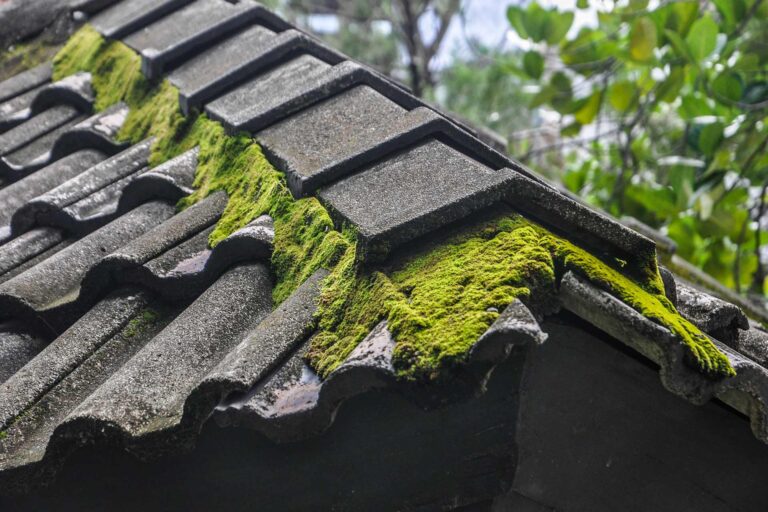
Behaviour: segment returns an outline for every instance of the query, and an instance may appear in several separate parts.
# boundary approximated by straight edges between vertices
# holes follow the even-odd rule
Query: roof
[[[97,112],[100,76],[85,72],[54,80],[52,64],[44,64],[0,83],[0,481],[3,489],[22,489],[51,477],[70,452],[87,443],[117,443],[138,456],[150,458],[191,447],[203,423],[212,417],[221,425],[246,425],[282,442],[315,434],[331,425],[334,411],[345,399],[373,388],[388,387],[435,404],[481,387],[493,365],[503,361],[515,345],[542,343],[546,338],[535,318],[545,313],[517,299],[493,314],[494,322],[473,344],[460,371],[472,378],[429,384],[409,382],[400,375],[393,360],[397,342],[386,321],[378,321],[331,372],[321,376],[304,358],[317,327],[318,302],[328,269],[316,268],[276,305],[273,300],[279,219],[259,214],[212,246],[209,242],[233,199],[220,190],[179,211],[175,204],[203,185],[194,176],[209,156],[202,147],[187,148],[165,163],[152,162],[157,138],[128,142],[118,136],[129,121],[132,106],[120,102]],[[149,81],[166,79],[177,89],[180,112],[191,117],[203,113],[233,134],[248,132],[284,177],[293,199],[317,198],[333,220],[332,227],[347,229],[357,246],[356,263],[368,269],[391,261],[419,244],[439,243],[450,233],[497,209],[513,210],[606,260],[623,262],[625,273],[656,271],[656,245],[643,235],[561,193],[538,176],[480,140],[473,130],[418,99],[397,83],[323,45],[251,0],[125,0],[93,3],[91,25],[103,36],[120,40],[141,57],[141,72]],[[734,377],[713,378],[698,371],[680,337],[644,315],[606,287],[569,267],[560,277],[550,311],[565,307],[657,363],[666,388],[698,404],[716,397],[749,416],[756,436],[767,443],[768,333],[733,305],[716,299],[663,272],[667,296],[690,321],[704,331],[737,373]]]

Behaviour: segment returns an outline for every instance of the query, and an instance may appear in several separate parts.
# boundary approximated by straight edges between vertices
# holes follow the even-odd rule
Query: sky
[[[471,51],[466,43],[466,38],[474,38],[484,45],[495,47],[502,41],[507,48],[514,47],[527,49],[529,45],[528,41],[521,40],[513,31],[509,30],[509,23],[506,16],[507,7],[512,4],[525,5],[527,1],[481,0],[465,0],[466,25],[463,29],[460,20],[455,19],[448,31],[443,47],[435,62],[436,67],[442,67],[449,63],[455,55],[466,57],[471,55]],[[594,7],[582,10],[575,9],[576,0],[538,0],[543,7],[557,7],[563,10],[576,10],[575,18],[571,30],[574,34],[584,26],[596,26],[598,9]],[[604,0],[593,0],[591,4],[602,4]]]

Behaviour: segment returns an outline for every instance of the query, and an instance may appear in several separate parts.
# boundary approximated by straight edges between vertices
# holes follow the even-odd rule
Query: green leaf
[[[653,56],[653,51],[657,43],[657,32],[655,24],[648,17],[642,17],[635,22],[633,26],[630,38],[630,55],[635,61],[644,62],[650,60]]]
[[[616,82],[610,85],[608,91],[608,98],[609,102],[613,108],[620,112],[624,112],[628,110],[632,104],[636,93],[636,88],[632,82],[626,81]]]
[[[761,71],[760,60],[759,56],[752,53],[742,55],[733,67],[733,70],[738,71],[748,72]]]
[[[547,85],[543,87],[538,93],[534,95],[530,102],[529,107],[534,109],[541,106],[551,101],[555,94],[555,88],[551,85]]]
[[[657,97],[660,101],[670,103],[674,101],[678,96],[681,89],[684,83],[685,75],[683,68],[679,66],[676,66],[671,68],[669,76],[659,86],[657,93]]]
[[[574,122],[562,128],[560,131],[561,136],[566,137],[570,137],[577,136],[580,132],[582,126],[579,122]]]
[[[531,2],[523,13],[522,22],[525,29],[530,39],[531,39],[535,42],[540,42],[544,40],[547,34],[547,28],[549,13],[545,10],[536,2]]]
[[[547,12],[547,21],[545,25],[545,39],[550,44],[555,44],[561,42],[565,37],[573,22],[574,16],[574,12],[560,12],[556,10],[551,10]]]
[[[687,44],[678,33],[672,31],[668,29],[665,29],[664,33],[666,37],[669,41],[678,56],[688,61],[692,61],[693,57],[689,48]]]
[[[680,107],[678,110],[679,115],[686,120],[690,120],[694,118],[702,116],[713,115],[713,111],[704,97],[698,94],[691,94],[683,96]]]
[[[561,113],[567,112],[570,106],[573,95],[571,86],[571,82],[567,75],[561,71],[554,73],[551,80],[551,85],[553,92],[550,103],[554,109]]]
[[[697,0],[692,1],[676,2],[670,5],[671,9],[671,14],[667,20],[665,28],[669,29],[682,37],[686,35],[698,15],[699,3]]]
[[[735,26],[737,22],[741,20],[745,14],[746,6],[743,0],[713,0],[713,2],[717,8],[727,28],[730,29]]]
[[[523,67],[527,75],[534,79],[539,79],[542,74],[544,66],[544,60],[540,53],[534,50],[530,50],[523,55]]]
[[[509,21],[511,26],[517,33],[520,37],[524,39],[528,39],[529,37],[523,22],[524,12],[520,7],[512,5],[508,7],[507,12],[507,17]]]
[[[691,52],[692,56],[696,62],[701,62],[714,51],[717,42],[718,26],[708,13],[694,22],[685,40]]]
[[[723,137],[724,125],[720,122],[716,122],[710,124],[704,125],[699,135],[698,148],[704,155],[709,156],[713,155],[722,141]]]
[[[594,91],[589,97],[583,106],[579,110],[575,112],[575,119],[582,125],[590,124],[595,118],[599,112],[602,101],[602,93],[598,91]]]
[[[717,76],[712,83],[712,90],[716,99],[723,99],[732,102],[737,102],[742,98],[743,90],[742,82],[739,76],[731,72],[724,72]]]
[[[588,9],[589,7],[589,1],[587,0],[577,0],[576,6],[580,9]]]

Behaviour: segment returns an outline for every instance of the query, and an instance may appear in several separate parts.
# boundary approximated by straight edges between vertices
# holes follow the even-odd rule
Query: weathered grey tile
[[[95,98],[91,82],[91,74],[86,72],[78,72],[51,83],[45,85],[34,99],[30,107],[33,115],[55,106],[65,104],[72,106],[84,113],[89,113],[92,109],[93,102]]]
[[[56,106],[67,105],[74,107],[83,113],[91,113],[94,96],[91,84],[91,77],[89,73],[79,72],[52,83],[48,83],[16,97],[0,106],[0,131],[4,131],[16,126],[38,114]]]
[[[230,130],[237,130],[244,129],[249,120],[278,108],[283,104],[289,92],[300,91],[313,82],[324,71],[330,68],[328,64],[312,56],[302,55],[266,73],[257,76],[230,92],[209,103],[205,109],[211,118],[220,121]]]
[[[60,127],[77,119],[81,116],[80,112],[74,107],[67,105],[63,105],[50,108],[18,126],[0,135],[0,156],[5,156],[12,152],[16,151],[33,142],[40,137]]]
[[[489,328],[480,337],[470,351],[469,358],[471,362],[483,361],[493,363],[499,363],[507,357],[515,346],[530,344],[543,344],[549,336],[541,328],[530,310],[518,299],[514,299],[504,310]]]
[[[135,265],[140,265],[156,257],[202,230],[214,224],[220,217],[227,203],[227,196],[225,192],[221,191],[211,195],[204,200],[181,212],[166,222],[142,236],[134,240],[111,255],[108,259],[117,259]]]
[[[177,10],[171,14],[133,33],[123,40],[126,44],[141,54],[143,72],[150,79],[155,79],[162,74],[167,65],[179,60],[216,39],[240,28],[251,21],[256,13],[256,4],[250,0],[240,0],[236,2],[229,2],[225,0],[197,0]]]
[[[117,142],[113,139],[127,116],[128,110],[127,106],[121,103],[85,119],[81,116],[40,137],[33,142],[5,156],[0,159],[0,175],[9,181],[19,180],[52,163],[76,151],[86,149],[95,149],[111,155],[126,148],[129,144]]]
[[[48,327],[53,332],[60,332],[74,321],[87,305],[83,303],[91,297],[78,297],[81,280],[89,269],[95,265],[105,256],[171,217],[175,207],[161,202],[150,202],[138,207],[27,270],[0,285],[0,313],[3,317],[18,316],[30,319],[37,318],[44,327]]]
[[[146,298],[141,294],[117,294],[106,298],[97,304],[85,315],[57,338],[0,386],[0,430],[5,430],[12,421],[49,391],[57,382],[74,370],[97,349],[116,334],[122,327],[146,305]]]
[[[52,157],[52,151],[59,139],[78,124],[84,116],[77,116],[72,120],[37,138],[28,144],[0,158],[0,176],[7,182],[17,181],[44,167],[53,161]]]
[[[122,1],[106,9],[91,19],[90,23],[103,35],[108,38],[121,38],[151,23],[191,2],[191,0],[131,0],[129,1]]]
[[[206,109],[210,116],[222,122],[229,131],[245,130],[255,132],[298,112],[318,102],[358,85],[367,85],[408,110],[424,105],[419,100],[390,80],[371,70],[351,61],[345,61],[333,66],[315,66],[303,77],[297,77],[297,60],[309,58],[304,56],[281,66],[265,76],[250,81],[208,105]],[[281,88],[275,93],[276,80],[283,83]],[[263,96],[261,102],[254,101],[259,95]]]
[[[226,273],[74,411],[60,427],[63,436],[70,432],[75,436],[109,436],[126,444],[128,449],[150,456],[164,450],[176,450],[180,448],[173,436],[181,426],[195,432],[199,425],[182,425],[188,396],[201,380],[271,309],[271,285],[268,268],[260,264],[249,264],[233,268]],[[159,431],[168,434],[159,444],[151,444]]]
[[[89,14],[97,13],[102,10],[121,1],[122,0],[70,0],[69,3],[73,11],[80,11]]]
[[[56,160],[75,151],[83,149],[96,149],[109,154],[114,154],[127,148],[128,143],[119,143],[115,140],[129,113],[129,107],[124,103],[120,102],[101,112],[95,114],[70,127],[55,143],[48,158],[52,161]]]
[[[147,140],[129,148],[118,154],[93,166],[69,180],[30,201],[16,211],[11,220],[12,233],[22,233],[34,225],[58,225],[79,231],[78,222],[78,211],[65,212],[64,209],[81,201],[86,201],[82,206],[84,215],[88,215],[87,210],[92,213],[105,205],[111,213],[115,213],[119,195],[130,179],[147,165],[150,151],[151,140]],[[105,222],[109,220],[108,216],[103,216]],[[98,191],[104,191],[100,196]],[[90,229],[92,225],[84,227]]]
[[[326,100],[258,133],[257,137],[272,161],[287,174],[289,184],[295,195],[300,196],[310,193],[318,187],[355,169],[355,163],[341,167],[339,163],[351,160],[365,152],[385,137],[398,132],[407,111],[395,103],[366,86],[360,86]]]
[[[357,256],[362,259],[377,259],[386,256],[394,247],[500,201],[514,173],[506,169],[492,170],[439,141],[431,140],[408,149],[384,161],[364,169],[321,190],[318,195],[340,220],[351,223],[359,230],[360,245]]]
[[[180,89],[179,99],[182,111],[188,113],[194,108],[198,108],[226,90],[261,71],[287,60],[300,53],[310,55],[330,64],[335,64],[344,60],[344,56],[303,33],[293,29],[286,30],[277,34],[268,28],[260,25],[254,25],[209,49],[180,66],[169,75],[169,80]]]
[[[403,148],[429,138],[439,138],[481,163],[495,169],[508,167],[538,180],[533,174],[516,164],[506,156],[491,148],[456,124],[424,105],[408,111],[365,84],[345,91],[306,109],[258,133],[257,137],[272,161],[287,174],[288,184],[295,196],[299,197],[312,193],[318,188]]]
[[[105,159],[107,155],[95,150],[81,150],[59,160],[35,173],[0,190],[0,226],[8,226],[8,232],[10,236],[10,224],[12,216],[18,209],[34,198],[53,189]],[[0,236],[0,244],[4,241],[6,237]]]
[[[199,148],[194,148],[158,166],[141,173],[137,178],[126,185],[119,200],[118,211],[126,211],[151,199],[161,199],[175,203],[183,197],[192,193],[194,189],[193,184],[197,166]]]
[[[739,307],[694,288],[683,281],[676,281],[675,288],[677,301],[676,306],[679,312],[704,332],[733,347],[739,338],[739,331],[749,329],[748,319]]]
[[[388,387],[395,388],[395,371],[392,364],[392,354],[395,342],[384,321],[378,324],[355,348],[341,365],[323,380],[305,363],[304,357],[309,341],[295,350],[286,361],[244,395],[236,394],[224,401],[216,408],[215,419],[221,425],[243,426],[254,429],[279,442],[293,441],[321,433],[330,426],[340,405],[355,396],[373,389]]]
[[[155,291],[164,299],[174,301],[187,301],[193,299],[229,268],[241,262],[268,261],[271,255],[274,233],[271,218],[263,215],[226,238],[213,249],[209,249],[208,238],[227,203],[226,193],[220,191],[182,212],[103,259],[83,278],[81,289],[83,294],[96,296],[101,290],[126,285],[136,285]]]
[[[51,63],[45,63],[38,66],[18,74],[0,83],[0,102],[4,102],[10,99],[51,81],[52,69]]]
[[[64,239],[64,235],[59,229],[46,227],[31,230],[0,246],[0,283],[10,278],[7,275],[13,270],[30,260],[57,245]]]
[[[6,322],[0,324],[0,386],[4,382],[45,347],[45,340],[36,336],[28,331],[28,328],[19,322]]]
[[[173,318],[174,311],[163,307],[155,302],[144,293],[136,290],[120,290],[100,302],[94,309],[70,329],[82,335],[79,340],[65,334],[51,343],[50,347],[63,340],[82,359],[70,373],[66,371],[73,358],[71,354],[64,352],[62,362],[48,360],[46,365],[37,365],[54,372],[59,379],[16,418],[5,432],[6,438],[0,441],[0,465],[2,469],[4,487],[11,485],[18,489],[28,489],[33,481],[49,474],[71,450],[77,447],[70,442],[64,445],[57,444],[56,427],[84,400],[123,365]],[[31,375],[32,385],[39,389],[48,383],[47,375]],[[114,325],[116,316],[123,326]],[[153,313],[149,320],[146,315],[150,309]]]
[[[29,118],[31,113],[30,107],[32,102],[44,85],[41,85],[4,102],[0,104],[0,133],[20,124]]]
[[[314,317],[323,279],[327,278],[327,272],[322,270],[315,273],[273,312],[263,320],[209,373],[201,384],[201,389],[223,389],[230,391],[245,391],[263,380],[303,342],[307,339],[315,325]]]

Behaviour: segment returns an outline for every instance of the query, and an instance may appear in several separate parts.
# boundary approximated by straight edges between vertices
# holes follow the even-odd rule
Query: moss
[[[502,217],[458,234],[439,246],[408,257],[395,268],[377,270],[357,267],[355,235],[351,230],[337,231],[326,209],[314,198],[294,200],[283,176],[267,161],[258,144],[245,134],[227,135],[221,125],[201,115],[183,116],[178,107],[178,92],[168,81],[150,85],[141,74],[139,57],[122,43],[105,40],[89,26],[77,32],[53,61],[55,79],[79,71],[92,72],[97,110],[124,100],[131,110],[118,137],[133,142],[154,136],[150,163],[155,166],[197,145],[200,149],[194,193],[179,202],[182,209],[218,190],[226,190],[229,201],[209,240],[212,246],[259,215],[268,214],[275,220],[275,236],[272,266],[277,281],[273,293],[276,304],[282,301],[319,267],[333,270],[323,286],[318,317],[318,332],[306,357],[324,377],[338,367],[375,324],[385,318],[396,340],[393,363],[402,378],[431,380],[450,375],[450,369],[463,363],[476,339],[498,318],[499,312],[517,297],[533,307],[548,301],[565,269],[575,271],[617,296],[645,316],[671,329],[684,343],[695,366],[708,376],[726,376],[734,373],[727,359],[697,328],[682,318],[665,297],[657,268],[623,269],[627,262],[615,261],[616,269],[574,245],[517,216]],[[625,274],[646,276],[638,283]]]
[[[120,101],[125,101],[131,110],[117,138],[135,143],[149,137],[154,137],[150,159],[150,165],[157,165],[196,146],[200,148],[195,181],[195,192],[179,203],[180,208],[188,207],[218,190],[225,190],[230,197],[226,208],[210,237],[213,246],[260,215],[269,214],[275,221],[275,235],[272,267],[276,275],[275,302],[279,303],[320,267],[331,268],[350,244],[350,238],[335,230],[330,216],[315,198],[294,200],[283,175],[268,162],[257,143],[245,134],[227,135],[222,126],[203,115],[182,116],[178,102],[178,90],[166,81],[154,85],[147,82],[141,73],[139,56],[119,41],[107,41],[91,27],[85,26],[72,37],[54,60],[54,75],[57,79],[79,71],[92,73],[97,111]]]
[[[147,308],[140,311],[138,315],[131,319],[122,331],[123,337],[132,338],[140,334],[148,329],[160,319],[160,314],[155,310]]]
[[[39,36],[29,41],[13,45],[7,50],[0,52],[0,81],[5,80],[26,70],[30,69],[50,60],[56,53],[59,49],[60,45],[50,42],[43,36]]]
[[[579,247],[518,216],[504,216],[460,234],[437,247],[407,258],[395,267],[384,272],[359,273],[354,266],[354,254],[351,249],[331,276],[322,293],[318,321],[320,331],[313,341],[308,357],[313,366],[325,377],[340,364],[376,323],[385,318],[396,341],[392,360],[400,377],[418,380],[433,380],[450,375],[450,369],[465,362],[471,348],[478,338],[498,317],[500,311],[517,297],[536,310],[551,297],[558,280],[567,269],[578,273],[610,292],[648,318],[668,328],[683,341],[695,366],[704,374],[714,377],[731,376],[734,372],[727,358],[692,324],[679,315],[653,276],[644,283],[638,283]]]

